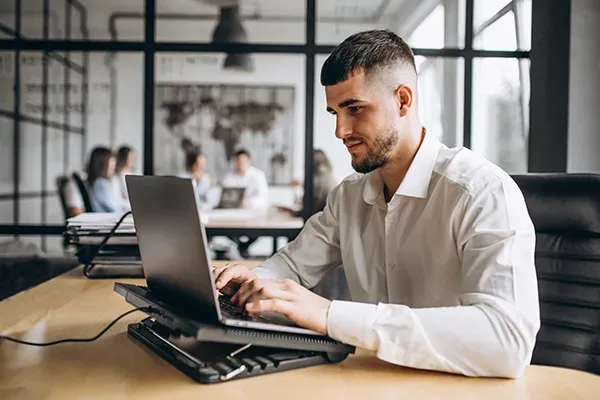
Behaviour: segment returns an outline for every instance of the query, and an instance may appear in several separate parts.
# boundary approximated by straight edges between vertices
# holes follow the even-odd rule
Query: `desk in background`
[[[46,348],[24,346],[0,341],[0,398],[4,400],[21,399],[71,399],[75,398],[128,399],[242,399],[327,399],[344,398],[365,400],[377,398],[396,399],[512,399],[597,399],[600,392],[600,377],[586,372],[553,367],[530,366],[523,377],[515,380],[472,378],[405,368],[385,363],[367,352],[359,351],[340,364],[326,365],[212,385],[203,385],[196,383],[142,346],[127,337],[126,325],[144,318],[145,314],[139,312],[124,318],[97,341],[89,343],[68,343]],[[91,281],[81,277],[81,270],[77,269],[0,303],[0,332],[27,340],[40,342],[64,338],[93,336],[117,316],[131,308],[113,289],[114,280]],[[122,280],[143,285],[143,280]]]
[[[267,213],[253,217],[240,217],[236,218],[234,214],[227,216],[224,214],[213,214],[205,224],[206,231],[208,237],[221,236],[225,236],[235,241],[239,238],[245,236],[251,239],[255,239],[259,237],[273,237],[273,249],[272,254],[277,253],[277,238],[284,237],[289,241],[293,240],[298,234],[304,225],[304,221],[302,218],[293,216],[289,213],[270,209]]]

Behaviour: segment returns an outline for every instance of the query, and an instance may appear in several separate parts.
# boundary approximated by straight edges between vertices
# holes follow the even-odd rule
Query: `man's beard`
[[[373,171],[382,166],[389,161],[391,151],[398,141],[398,137],[395,131],[389,130],[384,137],[381,136],[376,139],[374,143],[374,147],[372,150],[368,150],[366,157],[361,161],[353,162],[352,165],[356,172],[365,174]]]

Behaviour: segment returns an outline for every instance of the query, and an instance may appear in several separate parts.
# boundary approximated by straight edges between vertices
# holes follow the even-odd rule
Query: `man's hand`
[[[231,296],[235,294],[243,283],[257,279],[257,277],[252,273],[248,267],[242,264],[232,263],[223,267],[217,268],[214,271],[216,289],[226,295]]]
[[[245,279],[232,298],[232,302],[237,303],[250,313],[271,312],[279,312],[300,326],[316,331],[325,335],[327,334],[327,316],[331,301],[315,294],[297,283],[289,279],[255,279]]]

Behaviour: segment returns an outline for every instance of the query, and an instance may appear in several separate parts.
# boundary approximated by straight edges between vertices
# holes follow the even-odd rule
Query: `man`
[[[235,172],[229,174],[223,179],[223,187],[246,187],[243,203],[243,208],[264,209],[268,207],[268,181],[263,171],[251,165],[251,158],[249,152],[244,149],[239,149],[235,155]]]
[[[498,167],[465,148],[450,149],[440,143],[421,126],[418,111],[417,78],[412,51],[404,41],[389,31],[367,31],[350,36],[334,50],[323,66],[320,82],[325,86],[328,112],[336,116],[336,136],[343,141],[351,155],[353,168],[361,174],[348,177],[331,192],[324,211],[310,218],[296,240],[252,272],[240,265],[216,269],[216,287],[225,291],[237,290],[232,299],[251,313],[270,311],[281,312],[300,325],[321,332],[341,341],[376,352],[380,359],[400,365],[477,376],[518,377],[529,363],[540,323],[537,284],[534,263],[535,232],[521,192],[512,179]],[[329,301],[309,291],[329,269],[343,263],[353,302]]]
[[[216,180],[205,171],[206,165],[206,156],[196,147],[192,147],[186,152],[185,161],[185,171],[178,175],[179,177],[186,178],[192,178],[196,185],[197,192],[202,206],[213,205],[208,203],[214,203],[214,199],[212,199],[211,192]]]

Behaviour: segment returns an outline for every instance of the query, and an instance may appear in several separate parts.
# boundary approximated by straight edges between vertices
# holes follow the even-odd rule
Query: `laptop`
[[[246,189],[245,187],[224,187],[221,191],[220,199],[219,203],[216,208],[219,209],[237,209],[242,208],[242,205]]]
[[[242,311],[216,290],[211,259],[204,225],[201,221],[196,191],[191,179],[163,176],[148,176],[126,175],[126,181],[144,274],[147,282],[148,290],[164,301],[193,311],[194,317],[228,326],[300,334],[325,336],[317,332],[299,327],[280,313],[268,313],[256,315],[250,315]]]

